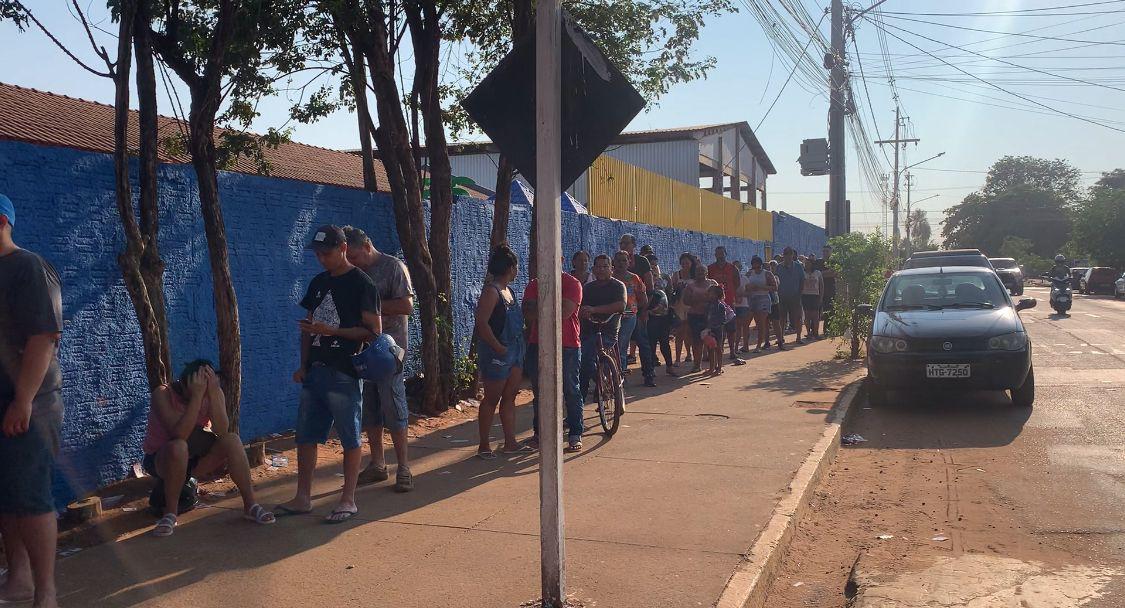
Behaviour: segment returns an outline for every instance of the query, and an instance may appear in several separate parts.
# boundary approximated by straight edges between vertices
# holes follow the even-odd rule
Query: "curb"
[[[845,387],[838,398],[826,428],[808,456],[797,471],[789,485],[789,494],[777,504],[768,523],[727,582],[714,607],[719,608],[759,608],[764,606],[765,596],[784,558],[797,526],[807,507],[813,490],[838,453],[842,429],[853,409],[864,380],[856,380]]]

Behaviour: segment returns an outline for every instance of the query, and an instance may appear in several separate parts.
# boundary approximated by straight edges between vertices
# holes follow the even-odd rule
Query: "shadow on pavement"
[[[1006,394],[998,391],[944,392],[893,391],[889,393],[887,405],[873,408],[865,398],[848,423],[845,432],[861,434],[867,441],[847,448],[874,449],[940,449],[997,447],[1010,444],[1020,435],[1033,410],[1014,405]]]
[[[783,393],[787,395],[795,395],[815,391],[836,390],[844,377],[856,370],[861,363],[843,360],[817,360],[790,370],[778,370],[750,384],[744,386],[739,390],[748,391],[763,390]]]

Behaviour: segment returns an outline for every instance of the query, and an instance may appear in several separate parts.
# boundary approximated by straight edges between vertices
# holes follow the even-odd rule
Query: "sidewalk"
[[[58,576],[62,606],[365,606],[513,608],[539,595],[537,454],[520,454],[487,462],[475,458],[475,420],[420,438],[411,445],[417,491],[403,495],[393,493],[388,482],[358,491],[359,517],[334,527],[319,521],[335,505],[339,465],[322,459],[314,490],[314,515],[285,518],[268,528],[241,520],[237,497],[184,516],[173,537],[161,540],[147,535],[148,529],[60,560]],[[834,346],[826,341],[752,358],[749,366],[731,367],[719,378],[658,379],[659,389],[646,389],[632,376],[621,430],[606,442],[592,407],[587,409],[586,450],[567,457],[564,473],[568,591],[588,606],[614,607],[710,606],[754,540],[821,431],[839,389],[861,373],[856,365],[832,360]],[[260,486],[260,502],[271,505],[292,497],[294,480],[287,476]],[[530,408],[519,409],[521,428],[530,428]]]

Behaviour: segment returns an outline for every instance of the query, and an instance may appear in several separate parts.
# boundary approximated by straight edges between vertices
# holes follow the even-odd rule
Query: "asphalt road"
[[[861,435],[866,441],[843,449],[801,523],[767,603],[772,608],[843,607],[847,595],[866,590],[854,606],[975,606],[1027,608],[1125,607],[1125,303],[1110,296],[1076,296],[1070,316],[1059,317],[1048,307],[1046,288],[1028,288],[1024,296],[1037,298],[1039,306],[1021,313],[1032,340],[1038,394],[1033,408],[1018,408],[1002,393],[953,393],[893,392],[885,408],[862,403],[844,430]]]

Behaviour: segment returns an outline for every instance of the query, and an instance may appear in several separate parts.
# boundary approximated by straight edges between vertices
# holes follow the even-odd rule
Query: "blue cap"
[[[16,218],[14,205],[10,199],[4,195],[0,193],[0,215],[6,216],[10,225],[14,227]]]

